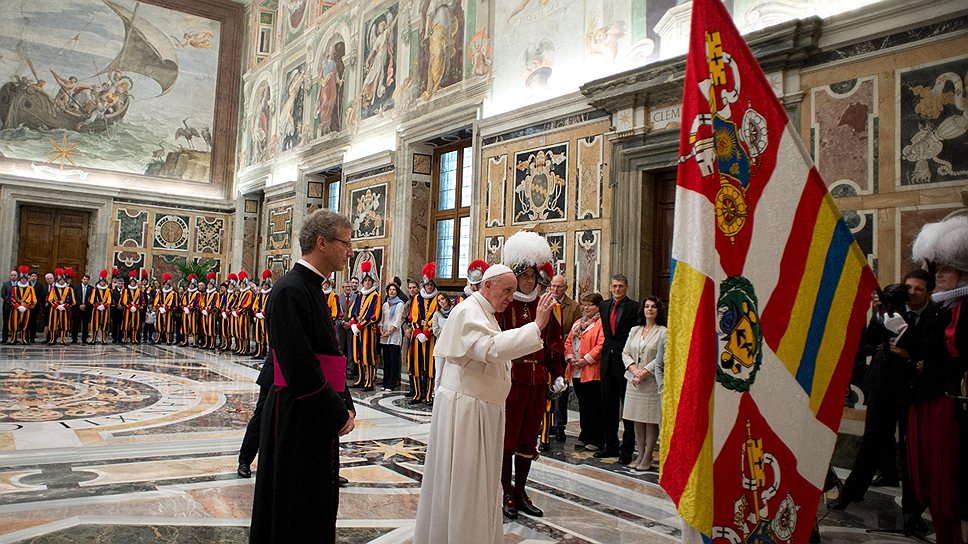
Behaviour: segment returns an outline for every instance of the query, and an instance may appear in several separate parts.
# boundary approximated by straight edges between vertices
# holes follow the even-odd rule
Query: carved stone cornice
[[[660,104],[674,101],[682,96],[686,57],[683,55],[588,82],[580,87],[581,92],[592,106],[614,112],[634,104]],[[746,35],[746,40],[765,74],[800,67],[818,48],[822,25],[822,21],[818,16],[792,21]]]

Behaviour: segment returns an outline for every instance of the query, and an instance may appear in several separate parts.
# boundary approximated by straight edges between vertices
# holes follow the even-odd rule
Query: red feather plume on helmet
[[[209,272],[206,277],[206,280],[207,282],[216,279],[217,275],[213,272]]]
[[[424,284],[431,283],[433,282],[436,275],[436,262],[431,262],[424,265],[422,269],[422,278]]]
[[[363,261],[360,266],[361,270],[364,274],[368,274],[371,272],[372,268],[372,262],[370,261]]]
[[[64,274],[68,277],[72,279],[75,277],[75,271],[70,267],[68,267],[64,269]]]
[[[227,280],[232,281],[238,281],[238,276],[234,273],[229,273],[227,277]]]
[[[471,262],[467,269],[467,276],[468,282],[475,285],[480,283],[483,279],[483,275],[489,266],[485,261],[477,259]]]
[[[149,274],[147,270],[146,269],[142,269],[141,273],[141,277],[144,278],[148,278],[149,276]]]
[[[104,279],[106,279],[108,274],[106,269],[102,269],[99,273],[99,278]]]
[[[241,271],[240,273],[239,271],[238,277],[239,281],[243,281],[248,279],[248,275],[245,271]]]
[[[263,271],[261,276],[263,280],[271,278],[273,275],[271,270],[267,269]]]
[[[137,276],[137,271],[135,270],[131,270],[129,273],[129,277],[132,278],[136,278]]]
[[[539,268],[539,282],[547,287],[554,275],[554,270],[550,262],[544,262]]]
[[[171,274],[166,272],[166,273],[163,274],[162,279],[163,282],[169,282],[173,279],[172,278]]]
[[[120,272],[118,268],[119,267],[113,267],[112,272],[112,276],[118,276]]]
[[[25,275],[29,273],[29,267],[25,265],[21,265],[18,269],[18,270],[21,275]]]
[[[190,273],[188,277],[189,282],[196,283],[197,283],[198,279],[197,275],[193,273]]]
[[[55,276],[59,277],[63,277],[65,273],[64,269],[59,267],[57,268],[56,268],[54,272]]]

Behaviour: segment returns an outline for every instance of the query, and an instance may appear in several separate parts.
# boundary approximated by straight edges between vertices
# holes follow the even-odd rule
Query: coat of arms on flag
[[[686,70],[673,245],[674,268],[671,292],[662,432],[662,468],[660,483],[676,504],[682,518],[709,540],[732,543],[799,543],[808,541],[840,421],[854,356],[876,279],[779,102],[720,0],[693,0],[690,46]]]

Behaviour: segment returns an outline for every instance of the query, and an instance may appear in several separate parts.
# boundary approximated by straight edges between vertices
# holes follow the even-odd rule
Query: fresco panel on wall
[[[131,0],[11,0],[3,4],[4,16],[0,18],[0,49],[4,54],[0,69],[0,124],[0,153],[6,157],[49,163],[60,168],[75,166],[206,182],[210,180],[212,139],[219,52],[220,24],[213,20]]]

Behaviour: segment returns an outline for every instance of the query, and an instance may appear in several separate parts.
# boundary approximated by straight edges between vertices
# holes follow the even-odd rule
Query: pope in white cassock
[[[498,264],[488,268],[484,275],[481,289],[454,308],[435,347],[435,356],[442,360],[441,382],[435,398],[427,453],[413,540],[413,544],[437,544],[449,542],[503,543],[500,477],[505,420],[505,401],[511,386],[511,361],[541,349],[543,345],[540,332],[548,322],[553,303],[549,292],[541,298],[534,321],[520,328],[502,332],[494,316],[509,304],[517,287],[517,278],[509,267]]]

